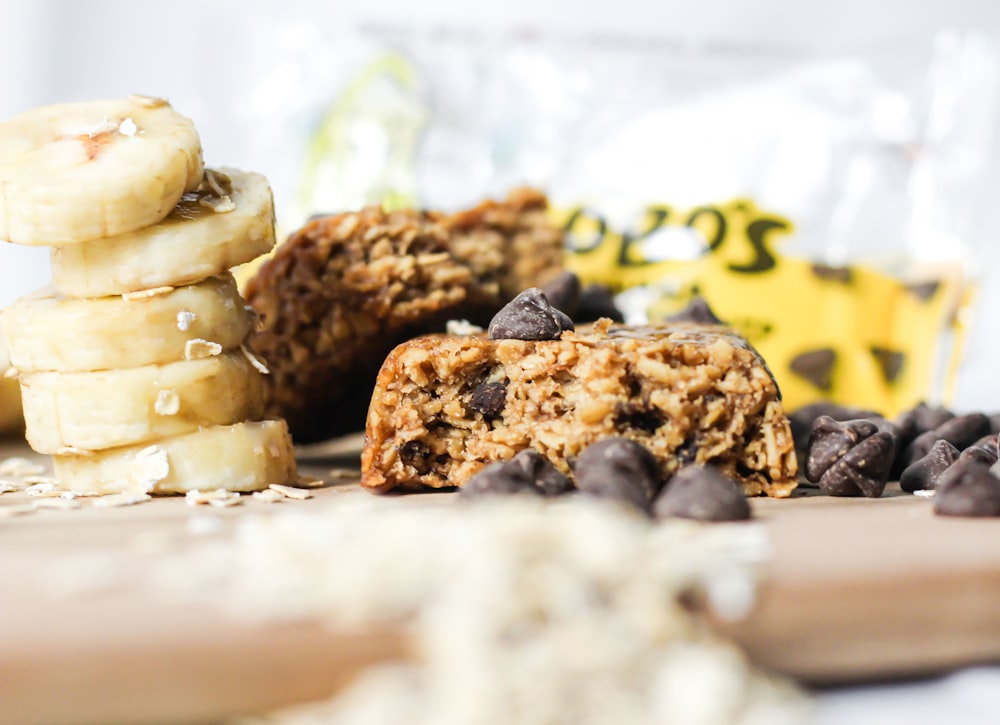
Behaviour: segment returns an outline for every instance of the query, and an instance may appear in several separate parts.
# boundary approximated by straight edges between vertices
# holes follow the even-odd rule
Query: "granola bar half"
[[[788,496],[797,484],[794,444],[777,385],[756,351],[743,339],[724,326],[675,323],[643,327],[612,325],[605,320],[552,341],[494,340],[481,336],[424,336],[394,348],[379,373],[368,416],[362,463],[363,486],[378,492],[460,487],[485,464],[509,458],[530,446],[552,461],[563,473],[571,474],[573,460],[590,444],[606,436],[627,436],[655,454],[664,480],[685,463],[714,463],[738,479],[747,495]]]
[[[524,286],[539,284],[561,272],[563,233],[546,220],[547,201],[543,193],[520,188],[502,202],[486,201],[473,209],[454,215],[413,210],[385,211],[377,207],[314,219],[292,235],[248,283],[245,296],[261,319],[261,328],[251,337],[251,349],[265,359],[271,372],[269,414],[286,418],[296,439],[304,441],[361,430],[379,366],[392,348],[407,339],[444,328],[446,320],[460,318],[483,324]]]

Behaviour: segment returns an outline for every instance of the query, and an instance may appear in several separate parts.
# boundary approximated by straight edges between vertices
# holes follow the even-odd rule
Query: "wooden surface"
[[[3,723],[210,723],[227,715],[327,696],[371,662],[408,655],[403,637],[392,631],[331,632],[311,623],[243,624],[210,609],[170,603],[131,583],[131,553],[172,541],[197,555],[199,540],[191,521],[209,514],[222,528],[212,536],[227,536],[241,516],[277,512],[339,498],[368,497],[350,482],[317,491],[315,500],[274,504],[251,501],[231,509],[192,509],[181,499],[164,499],[132,508],[41,511],[22,517],[0,518],[0,711]],[[855,681],[931,673],[1000,657],[1000,520],[963,520],[934,517],[930,500],[894,492],[879,500],[833,499],[811,494],[784,501],[754,500],[755,516],[766,526],[773,550],[755,611],[744,622],[718,624],[764,666],[811,682]],[[22,446],[0,443],[0,457],[28,454]],[[382,506],[406,506],[415,497],[381,497]],[[24,494],[4,494],[0,506],[24,502]],[[307,472],[323,476],[327,467],[314,463]],[[89,586],[105,576],[113,586]]]

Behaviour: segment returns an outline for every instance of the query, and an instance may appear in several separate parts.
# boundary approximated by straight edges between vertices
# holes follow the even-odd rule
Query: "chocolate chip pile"
[[[935,512],[942,516],[1000,516],[1000,449],[998,443],[1000,416],[977,413],[958,415],[942,407],[922,403],[891,421],[875,412],[822,403],[801,408],[790,416],[797,449],[807,478],[825,493],[834,496],[881,496],[888,481],[898,480],[903,491],[911,493],[933,491]]]

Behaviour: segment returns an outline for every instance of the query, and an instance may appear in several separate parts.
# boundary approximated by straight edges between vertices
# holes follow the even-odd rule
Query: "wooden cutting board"
[[[396,631],[332,632],[314,623],[241,624],[203,607],[172,604],[129,582],[130,550],[139,564],[143,547],[166,541],[188,541],[195,552],[199,541],[191,520],[200,513],[179,499],[162,499],[135,508],[40,511],[23,517],[0,518],[0,711],[3,723],[209,723],[232,713],[253,711],[330,695],[371,662],[408,656],[405,640]],[[827,683],[926,674],[1000,658],[1000,520],[963,520],[934,517],[929,500],[893,491],[878,500],[835,499],[808,493],[789,500],[753,500],[755,515],[767,529],[773,550],[754,612],[742,622],[717,624],[764,667],[810,682]],[[209,510],[222,527],[214,536],[229,536],[240,517],[370,496],[349,482],[316,491],[316,499],[277,505],[248,500],[238,508]],[[123,564],[112,587],[80,587],[90,578],[110,575],[99,566],[111,556]],[[31,454],[21,444],[0,443],[0,457]],[[409,506],[417,496],[377,498],[383,506]],[[24,502],[24,494],[4,494],[0,506]],[[313,465],[304,471],[322,477],[329,468]],[[96,564],[92,573],[79,562]]]

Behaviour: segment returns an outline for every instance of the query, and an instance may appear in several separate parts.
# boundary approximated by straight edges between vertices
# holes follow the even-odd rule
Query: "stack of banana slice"
[[[266,179],[258,174],[226,169],[215,171],[203,168],[201,143],[193,124],[161,99],[133,95],[126,100],[68,104],[36,109],[0,125],[0,239],[19,244],[52,247],[53,289],[43,290],[17,301],[3,312],[3,331],[20,384],[27,441],[35,451],[53,455],[56,477],[72,491],[169,493],[222,488],[245,492],[297,480],[291,439],[284,421],[263,420],[266,369],[243,345],[253,322],[228,269],[266,253],[275,243],[272,195]]]

